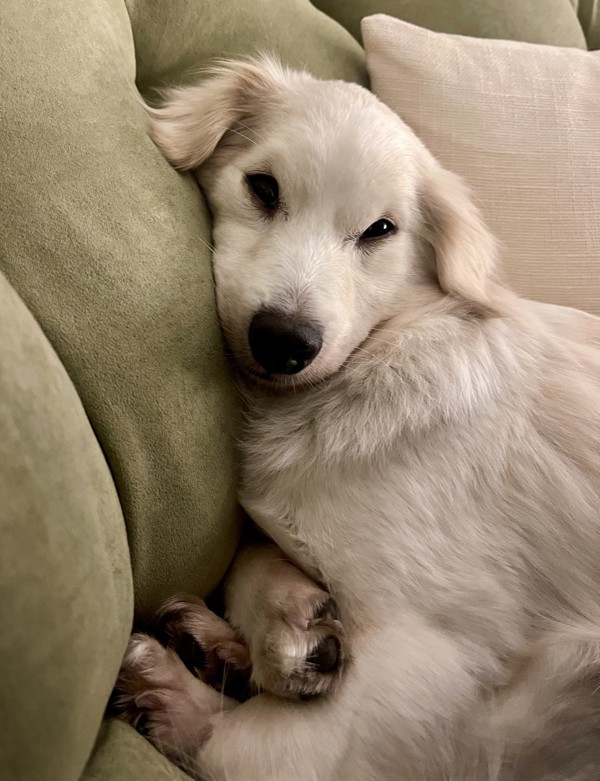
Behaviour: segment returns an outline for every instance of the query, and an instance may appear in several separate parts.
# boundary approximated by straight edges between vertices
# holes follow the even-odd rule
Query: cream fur
[[[220,781],[421,781],[568,781],[594,781],[600,774],[600,323],[584,313],[521,300],[495,280],[495,246],[460,181],[440,166],[403,122],[362,88],[284,70],[270,62],[227,65],[202,86],[178,92],[154,117],[154,136],[168,158],[182,167],[195,167],[215,219],[215,272],[219,310],[226,336],[238,362],[246,405],[241,502],[250,515],[293,561],[327,586],[337,603],[351,660],[338,687],[325,699],[301,704],[264,695],[210,717],[210,739],[190,750],[199,773]],[[257,377],[245,336],[251,316],[262,306],[309,314],[324,324],[324,347],[314,362],[297,376],[272,382]],[[250,171],[267,171],[279,180],[285,211],[266,221],[250,201],[241,177]],[[229,614],[253,647],[253,599],[265,593],[255,580],[231,576]],[[364,252],[354,238],[381,215],[394,220],[399,231]]]

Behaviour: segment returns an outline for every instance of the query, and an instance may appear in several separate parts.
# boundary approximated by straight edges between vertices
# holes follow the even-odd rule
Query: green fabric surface
[[[576,7],[578,15],[580,21],[586,37],[588,48],[592,50],[600,49],[600,0],[572,0]]]
[[[191,178],[174,172],[147,137],[146,118],[134,88],[135,60],[129,19],[122,0],[6,0],[0,4],[0,222],[3,231],[0,266],[38,320],[74,381],[112,471],[126,518],[132,558],[137,610],[145,615],[178,589],[205,593],[219,581],[233,553],[238,536],[233,443],[237,406],[225,363],[215,313],[209,252],[204,243],[210,236],[205,202]]]
[[[292,67],[306,68],[321,78],[338,78],[367,84],[367,76],[362,49],[346,30],[319,11],[307,0],[168,0],[126,0],[130,15],[135,44],[138,86],[143,93],[152,92],[152,88],[197,79],[200,68],[215,58],[247,56],[259,52],[273,52]]]
[[[70,781],[78,778],[92,748],[129,634],[133,609],[130,566],[124,523],[111,475],[80,401],[64,369],[33,317],[0,273],[0,543],[0,780],[5,781]]]
[[[376,13],[384,13],[435,31],[480,37],[528,41],[535,43],[586,48],[586,41],[574,7],[568,0],[314,0],[314,5],[340,22],[360,41],[360,20],[364,17]]]
[[[80,781],[189,781],[189,777],[171,763],[134,729],[122,722],[112,719],[104,723],[100,732],[94,753]]]

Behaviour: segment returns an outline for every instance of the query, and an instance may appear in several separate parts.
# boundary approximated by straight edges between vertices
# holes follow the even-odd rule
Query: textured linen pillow
[[[373,91],[407,123],[445,166],[466,179],[489,225],[499,240],[504,277],[520,294],[542,301],[577,307],[600,316],[600,53],[525,43],[471,38],[431,32],[384,15],[373,15],[362,20],[362,31]]]

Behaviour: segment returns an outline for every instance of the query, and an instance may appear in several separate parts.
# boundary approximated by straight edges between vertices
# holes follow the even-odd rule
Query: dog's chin
[[[301,392],[321,386],[337,374],[350,355],[344,355],[340,358],[335,352],[327,355],[319,355],[317,359],[303,370],[295,374],[270,374],[252,358],[248,351],[242,348],[239,352],[226,340],[225,349],[226,355],[233,368],[238,381],[246,390],[280,395]]]
[[[272,375],[239,362],[234,357],[234,362],[239,379],[251,390],[261,391],[276,394],[282,394],[295,392],[307,389],[323,382],[326,378],[303,371],[293,375],[276,374]]]
[[[336,369],[314,371],[313,367],[308,367],[304,370],[293,375],[279,374],[269,374],[254,363],[249,363],[239,359],[234,353],[230,353],[230,357],[233,362],[238,379],[248,390],[281,395],[309,390],[321,385],[329,379],[335,373]]]
[[[359,348],[360,344],[352,349],[329,351],[327,356],[319,355],[317,359],[303,370],[295,374],[269,374],[244,350],[239,353],[226,343],[226,354],[234,368],[237,379],[247,390],[280,395],[301,392],[319,387],[326,383],[346,367]],[[366,335],[365,340],[371,335],[372,331]]]

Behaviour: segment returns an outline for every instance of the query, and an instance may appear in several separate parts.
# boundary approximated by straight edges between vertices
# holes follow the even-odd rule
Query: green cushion
[[[578,15],[580,21],[586,37],[588,48],[592,50],[600,49],[600,0],[572,0],[577,9]]]
[[[0,479],[9,484],[15,508],[2,520],[9,543],[1,550],[12,567],[0,583],[5,625],[20,628],[2,639],[1,674],[10,678],[0,709],[3,727],[0,777],[13,781],[77,779],[91,750],[131,625],[130,564],[124,558],[124,532],[103,452],[112,473],[127,524],[138,614],[149,615],[161,600],[179,589],[207,593],[220,579],[234,551],[238,535],[233,438],[237,423],[237,404],[224,359],[215,313],[209,251],[210,226],[204,202],[193,180],[172,170],[147,137],[147,121],[134,90],[136,63],[130,20],[122,0],[30,0],[8,0],[0,5],[0,223],[2,227],[1,268],[45,332],[76,387],[92,427],[63,371],[64,390],[47,382],[43,350],[26,354],[38,386],[29,406],[19,397],[20,369],[12,347],[5,375],[17,387],[3,387],[3,414],[15,416],[13,437],[2,440]],[[364,55],[353,38],[307,3],[290,3],[268,41],[285,58],[324,74],[365,80]],[[191,56],[199,66],[213,54],[198,2],[180,3],[170,24],[149,4],[131,3],[132,21],[146,20],[134,33],[142,52],[144,36],[160,36],[153,80],[186,75]],[[238,27],[238,54],[252,50],[263,22]],[[25,340],[34,321],[21,304],[22,317],[9,323],[16,339]],[[17,441],[31,474],[17,482],[12,465]],[[135,777],[137,757],[124,746],[121,753]],[[185,24],[189,40],[184,47],[178,21]],[[289,30],[282,26],[285,19],[296,21]]]
[[[131,727],[117,720],[108,720],[103,726],[100,732],[94,754],[83,775],[81,781],[189,781],[189,777],[172,764],[145,739]]]
[[[76,386],[112,470],[127,522],[139,613],[150,613],[162,599],[180,589],[204,593],[218,582],[235,548],[237,536],[233,434],[236,422],[236,404],[227,373],[215,315],[209,253],[203,243],[209,236],[207,213],[195,183],[171,169],[146,135],[146,118],[134,90],[135,58],[129,19],[122,0],[6,0],[0,4],[0,96],[2,131],[0,150],[0,223],[2,227],[2,269],[43,327]]]
[[[315,5],[341,23],[360,41],[360,20],[364,17],[376,13],[384,13],[435,31],[481,37],[527,41],[537,43],[586,48],[586,41],[571,0],[451,0],[353,0],[314,0]],[[582,0],[582,2],[595,2],[598,0]]]
[[[136,51],[137,81],[140,90],[146,93],[159,86],[197,80],[199,68],[217,58],[246,56],[262,51],[273,52],[292,67],[305,68],[321,78],[338,78],[367,84],[367,76],[362,49],[342,27],[319,11],[307,0],[167,0],[126,0],[130,15]]]
[[[131,573],[123,518],[109,469],[78,397],[64,369],[36,322],[0,273],[0,557],[0,778],[4,781],[70,781],[79,777],[91,749],[117,672],[130,629],[132,612]]]

